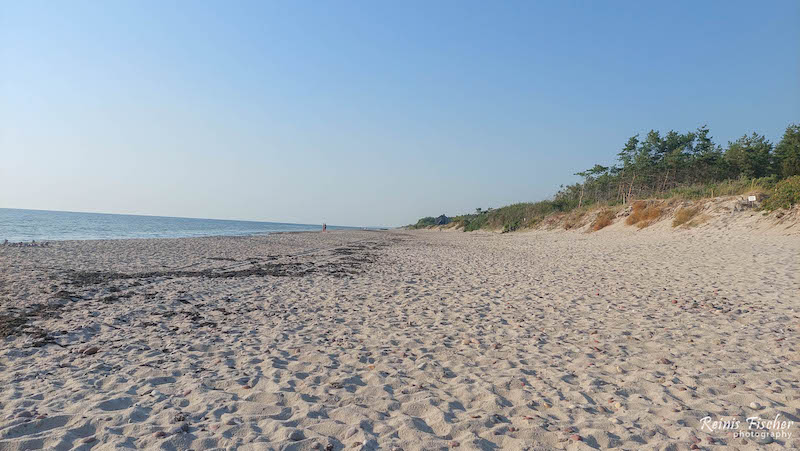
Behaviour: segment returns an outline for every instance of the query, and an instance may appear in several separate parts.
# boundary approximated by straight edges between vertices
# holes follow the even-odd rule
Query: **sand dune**
[[[647,230],[636,232],[613,228],[592,234],[559,231],[510,234],[423,232],[349,232],[282,234],[265,237],[59,242],[43,248],[0,248],[0,450],[41,448],[280,449],[690,449],[769,449],[800,447],[800,355],[797,341],[800,324],[800,240],[795,236],[724,232],[717,229],[677,231]],[[757,417],[794,421],[789,438],[736,437],[734,431],[705,431],[702,419]]]

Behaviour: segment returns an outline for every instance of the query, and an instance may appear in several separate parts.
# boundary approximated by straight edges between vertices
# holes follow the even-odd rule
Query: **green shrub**
[[[470,215],[465,215],[460,217],[463,224],[464,231],[476,231],[485,227],[487,218],[487,214],[483,213],[484,214]]]
[[[426,217],[422,218],[415,224],[407,226],[411,229],[417,229],[426,228],[434,226],[442,226],[450,224],[453,220],[453,218],[450,218],[443,214],[438,217]]]
[[[430,227],[436,224],[436,218],[432,217],[425,217],[420,219],[419,219],[416,224],[409,226],[409,228],[414,229],[418,229]]]
[[[555,212],[560,211],[556,203],[549,201],[542,201],[531,203],[518,203],[491,210],[486,216],[485,227],[496,230],[511,231],[532,227],[548,215]]]
[[[514,231],[519,229],[520,225],[519,221],[512,221],[514,222],[504,224],[503,229],[503,233],[513,232]]]
[[[794,205],[800,203],[800,175],[790,177],[778,183],[770,196],[764,201],[763,208],[769,211],[775,210],[781,208],[789,209]]]

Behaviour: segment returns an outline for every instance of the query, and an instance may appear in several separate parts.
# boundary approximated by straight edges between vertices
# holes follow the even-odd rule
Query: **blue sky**
[[[598,163],[610,163],[629,136],[652,129],[687,131],[706,123],[720,144],[756,130],[776,142],[789,122],[800,122],[800,2],[351,2],[0,2],[0,207],[27,208],[356,225],[403,225],[425,215],[452,214],[552,196],[561,184],[575,182],[574,173]]]

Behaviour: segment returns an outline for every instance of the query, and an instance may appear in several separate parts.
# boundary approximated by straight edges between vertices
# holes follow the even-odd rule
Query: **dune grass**
[[[701,207],[697,206],[693,206],[691,207],[684,207],[679,209],[675,214],[672,224],[673,227],[677,227],[685,224],[689,224],[692,219],[696,217],[699,212],[701,211]]]
[[[585,220],[588,213],[588,209],[583,208],[577,209],[565,215],[562,222],[563,228],[567,230],[578,228],[582,227],[586,222]]]
[[[722,182],[679,187],[662,193],[654,199],[647,201],[634,201],[632,214],[625,220],[626,224],[644,228],[658,221],[665,214],[664,201],[695,200],[725,196],[763,194],[766,198],[762,207],[769,211],[782,208],[790,208],[796,204],[800,204],[800,176],[790,177],[781,181],[773,176],[760,178],[728,180]],[[601,208],[612,211],[620,206],[620,202],[596,203],[585,203],[579,208],[578,203],[558,198],[537,202],[518,203],[506,206],[448,218],[446,227],[456,227],[465,231],[488,230],[507,232],[533,228],[541,225],[545,219],[554,214],[561,214],[560,223],[566,229],[582,228],[586,216],[591,209]],[[673,226],[694,225],[699,220],[699,216],[688,217],[691,212],[679,210],[676,214],[677,223],[673,220]],[[408,228],[423,228],[442,225],[440,218],[429,217],[423,218]],[[601,212],[590,226],[593,231],[605,227],[614,219],[599,217],[610,213]],[[606,223],[602,227],[595,229],[596,225]]]
[[[626,224],[631,225],[635,225],[641,229],[653,224],[659,220],[663,213],[663,207],[652,202],[642,201],[636,201],[633,205],[632,213],[626,218]]]
[[[616,212],[610,209],[604,209],[598,213],[591,225],[591,229],[594,231],[600,230],[612,224],[616,216]]]
[[[771,211],[782,208],[787,209],[797,204],[800,204],[800,174],[783,180],[777,184],[770,196],[764,202],[764,210]]]

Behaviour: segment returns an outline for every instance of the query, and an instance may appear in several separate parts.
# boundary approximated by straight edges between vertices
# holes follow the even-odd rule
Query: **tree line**
[[[566,210],[594,203],[625,203],[629,200],[663,196],[679,188],[697,185],[706,185],[733,179],[760,179],[764,182],[776,181],[800,174],[800,124],[790,124],[779,143],[775,146],[763,136],[756,133],[747,134],[723,147],[713,142],[708,126],[703,126],[694,131],[680,133],[671,130],[665,134],[652,130],[643,137],[636,135],[629,138],[617,156],[617,163],[611,166],[596,165],[591,168],[575,174],[584,178],[582,182],[564,187],[556,194],[554,201]]]

